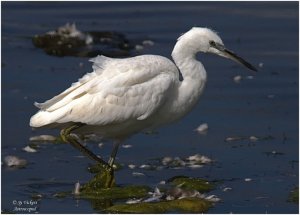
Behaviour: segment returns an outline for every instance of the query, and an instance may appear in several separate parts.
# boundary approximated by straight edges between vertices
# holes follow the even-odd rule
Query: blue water
[[[1,66],[2,114],[2,162],[5,155],[15,155],[26,159],[29,163],[25,169],[11,169],[2,164],[2,177],[1,196],[2,210],[13,211],[16,206],[14,200],[21,201],[30,200],[33,193],[40,193],[44,196],[37,204],[37,213],[97,213],[89,201],[70,198],[59,199],[52,197],[55,192],[73,189],[74,185],[78,180],[83,183],[89,180],[92,176],[87,170],[87,165],[93,163],[86,158],[79,158],[80,153],[68,145],[43,144],[37,153],[27,153],[21,150],[28,144],[31,136],[42,134],[51,134],[58,135],[58,131],[46,130],[32,130],[28,125],[29,119],[37,110],[33,105],[34,100],[41,102],[50,98],[68,87],[85,73],[92,70],[87,58],[48,56],[40,49],[34,47],[31,41],[32,36],[45,33],[69,22],[74,22],[81,31],[116,31],[125,34],[129,39],[148,38],[155,42],[154,46],[145,47],[139,54],[156,54],[169,57],[177,38],[193,26],[204,26],[212,28],[220,34],[225,45],[254,64],[259,70],[258,74],[253,74],[243,67],[225,59],[209,55],[198,55],[208,71],[208,82],[204,93],[195,109],[186,117],[179,122],[160,129],[158,134],[152,135],[139,134],[125,142],[134,146],[128,149],[121,148],[118,155],[117,162],[137,165],[147,163],[152,159],[166,156],[185,157],[199,153],[214,159],[214,163],[199,169],[191,169],[152,171],[138,170],[147,174],[145,177],[136,178],[132,176],[133,169],[124,168],[116,173],[117,184],[143,184],[154,186],[161,181],[177,175],[186,175],[220,182],[212,193],[223,200],[208,211],[210,213],[298,213],[299,205],[287,201],[290,191],[298,185],[299,173],[299,90],[299,6],[298,2],[42,2],[38,3],[22,2],[1,2],[2,24]],[[224,142],[225,138],[235,136],[253,136],[261,137],[273,136],[272,139],[253,142],[247,140]],[[107,158],[112,146],[108,143],[100,150],[96,144],[90,144],[89,148]],[[193,130],[203,122],[209,123],[209,132],[205,135],[198,134]],[[238,85],[231,79],[238,74],[244,78]],[[231,191],[223,192],[224,187],[232,187]],[[280,154],[274,155],[267,154],[275,151]],[[251,178],[251,182],[245,182],[244,178]],[[250,74],[254,79],[246,79]]]

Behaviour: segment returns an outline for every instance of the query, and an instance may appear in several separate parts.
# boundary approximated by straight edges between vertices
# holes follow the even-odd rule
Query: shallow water
[[[29,164],[23,169],[11,169],[2,164],[2,210],[14,211],[17,201],[30,201],[32,193],[43,193],[43,198],[33,205],[38,213],[91,213],[96,212],[89,201],[70,198],[54,199],[53,194],[59,191],[71,190],[77,181],[84,183],[93,176],[86,169],[92,162],[68,145],[42,144],[37,153],[26,153],[21,149],[28,145],[30,136],[42,134],[52,134],[57,135],[59,131],[45,130],[32,130],[28,125],[30,116],[38,110],[33,105],[34,101],[43,101],[61,92],[85,73],[92,70],[87,58],[50,56],[33,46],[31,39],[35,34],[41,34],[54,29],[68,22],[75,22],[79,29],[85,31],[115,31],[123,33],[132,40],[143,38],[151,39],[156,44],[144,48],[139,54],[156,54],[169,57],[177,37],[193,26],[206,26],[215,29],[221,36],[226,46],[251,62],[260,70],[254,74],[233,62],[213,56],[199,55],[208,72],[208,83],[205,91],[198,104],[190,114],[179,122],[160,129],[158,134],[149,135],[139,134],[126,141],[134,147],[120,149],[117,160],[118,163],[140,165],[165,156],[186,157],[198,153],[213,158],[215,162],[198,169],[166,169],[159,171],[133,170],[125,167],[116,173],[117,184],[145,184],[153,187],[162,180],[178,175],[197,177],[220,182],[212,193],[223,199],[207,212],[210,213],[298,213],[298,205],[287,201],[290,191],[298,184],[299,172],[298,127],[299,46],[298,42],[299,10],[298,2],[153,2],[50,2],[33,3],[23,2],[2,2],[2,68],[2,159],[8,155],[15,155],[27,160]],[[228,137],[238,136],[247,137],[252,136],[273,138],[254,142],[243,140],[229,142],[223,141]],[[100,150],[96,143],[88,146],[107,160],[112,144],[106,143]],[[199,134],[193,130],[204,122],[208,123],[209,129],[206,135]],[[146,173],[145,177],[132,177],[134,171]],[[240,83],[235,83],[232,78],[237,75],[244,77]],[[227,187],[233,188],[227,192],[222,191]],[[253,75],[253,79],[246,78]]]

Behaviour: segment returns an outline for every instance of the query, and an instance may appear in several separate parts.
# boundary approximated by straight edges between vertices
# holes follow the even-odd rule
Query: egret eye
[[[210,40],[209,42],[210,46],[215,47],[216,45],[215,41]]]

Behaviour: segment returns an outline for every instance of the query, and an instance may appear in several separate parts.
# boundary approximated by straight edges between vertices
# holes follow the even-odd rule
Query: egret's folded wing
[[[85,92],[85,90],[95,84],[95,79],[97,76],[95,72],[93,72],[87,74],[81,78],[78,82],[73,83],[71,87],[67,89],[63,92],[56,96],[55,96],[49,100],[48,100],[43,103],[39,103],[35,102],[34,105],[42,110],[49,111],[53,111],[63,106],[69,102],[75,97]]]
[[[147,55],[132,58],[122,59],[113,59],[103,69],[101,76],[101,81],[96,85],[88,90],[87,94],[73,101],[69,108],[72,106],[72,112],[61,118],[58,122],[63,123],[70,121],[98,125],[104,125],[123,122],[132,119],[142,120],[147,118],[157,111],[170,95],[173,85],[178,77],[178,70],[169,59],[157,56]]]
[[[97,70],[89,74],[91,78],[86,78],[86,81],[80,81],[61,94],[46,102],[42,107],[39,117],[37,121],[45,119],[42,124],[76,122],[80,122],[93,125],[103,125],[122,122],[131,119],[135,119],[142,120],[147,118],[161,106],[169,95],[171,89],[178,73],[176,67],[166,58],[154,56],[139,56],[139,57],[124,59],[112,59],[104,65],[95,68],[102,71],[97,75]]]

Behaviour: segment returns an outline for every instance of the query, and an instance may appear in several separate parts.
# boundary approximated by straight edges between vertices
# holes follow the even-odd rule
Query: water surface
[[[2,164],[2,210],[13,211],[15,207],[15,200],[30,201],[32,193],[42,193],[44,197],[37,204],[37,213],[96,213],[89,201],[71,198],[57,199],[52,196],[57,191],[72,190],[77,180],[83,183],[92,178],[86,167],[92,162],[68,145],[43,144],[37,153],[26,153],[21,149],[28,145],[30,136],[42,134],[58,135],[59,131],[47,130],[32,130],[28,125],[29,119],[37,110],[33,105],[34,100],[41,102],[50,98],[68,87],[85,73],[92,70],[87,58],[50,56],[33,46],[31,39],[35,34],[41,34],[54,29],[68,22],[74,22],[81,31],[115,31],[124,33],[129,39],[148,38],[156,43],[141,50],[139,54],[156,54],[169,57],[178,36],[194,26],[204,26],[212,28],[219,33],[225,45],[251,62],[260,70],[256,75],[241,66],[227,60],[215,56],[199,54],[198,59],[203,62],[208,72],[208,82],[205,91],[198,104],[190,114],[178,123],[160,129],[158,134],[152,135],[139,134],[128,140],[125,144],[132,144],[132,148],[121,148],[116,161],[126,165],[131,164],[139,165],[164,156],[185,157],[199,153],[214,159],[214,163],[199,169],[188,169],[153,171],[138,170],[145,173],[146,177],[132,177],[132,169],[124,168],[116,173],[118,184],[145,184],[153,187],[162,180],[178,175],[185,175],[220,182],[212,193],[223,199],[207,212],[212,213],[298,213],[298,205],[287,201],[290,191],[298,185],[299,139],[298,127],[299,43],[299,6],[297,2],[55,2],[31,3],[27,2],[2,2],[2,62],[1,66],[2,84],[2,159],[8,155],[15,155],[26,159],[29,163],[25,169],[11,169]],[[224,142],[225,138],[235,136],[252,137],[273,137],[266,140],[253,142],[246,140]],[[106,143],[101,150],[96,144],[90,144],[89,148],[108,159],[112,144]],[[208,123],[209,129],[207,135],[201,135],[193,130],[203,122]],[[243,78],[240,83],[235,83],[232,78],[239,75]],[[233,189],[224,193],[224,187],[229,187]],[[246,182],[246,177],[252,181]]]

